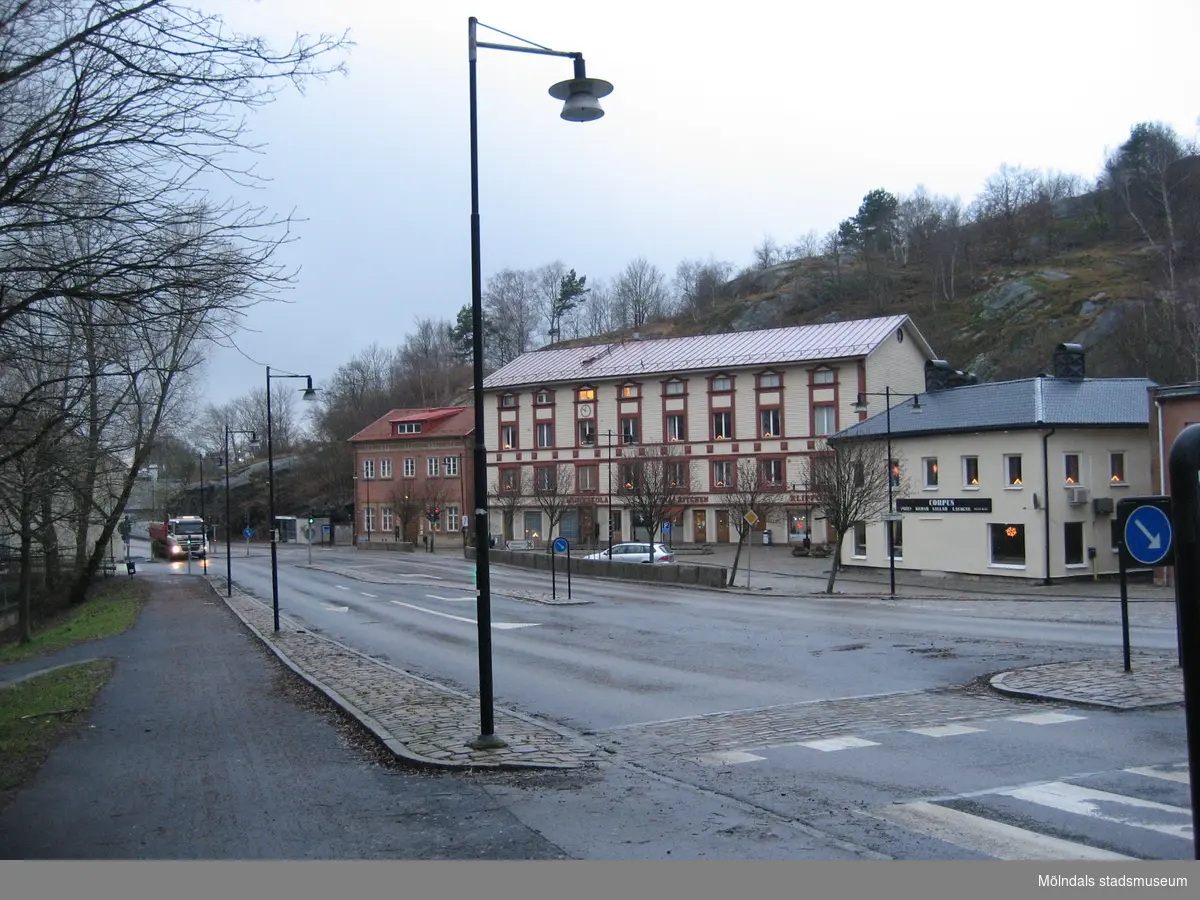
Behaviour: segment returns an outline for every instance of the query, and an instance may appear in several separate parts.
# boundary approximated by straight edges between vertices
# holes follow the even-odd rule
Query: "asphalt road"
[[[907,858],[1054,857],[1110,854],[1154,858],[1190,858],[1190,831],[1181,709],[1109,713],[1019,702],[968,686],[976,678],[1012,667],[1121,653],[1115,603],[1078,621],[1079,603],[1004,604],[766,597],[575,578],[572,593],[588,605],[549,606],[511,598],[509,591],[550,590],[544,573],[493,567],[494,674],[496,703],[560,722],[611,748],[616,758],[696,790],[695,797],[723,796],[786,822],[801,822],[880,853]],[[476,628],[469,562],[450,557],[314,552],[314,560],[394,583],[374,583],[309,568],[302,548],[279,548],[281,608],[310,627],[409,670],[473,692],[477,685]],[[564,786],[553,788],[506,787],[522,821],[534,829],[563,827]],[[1174,625],[1158,604],[1134,604],[1133,646],[1140,650],[1174,650]],[[270,601],[269,557],[258,547],[250,558],[234,556],[235,584]],[[224,573],[223,554],[213,567]]]

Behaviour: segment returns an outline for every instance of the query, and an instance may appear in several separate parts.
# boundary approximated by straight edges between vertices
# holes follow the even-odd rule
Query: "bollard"
[[[1181,640],[1186,731],[1188,752],[1194,859],[1200,860],[1200,782],[1195,768],[1200,757],[1200,630],[1200,425],[1193,424],[1184,429],[1172,444],[1169,460],[1175,559],[1176,595]]]

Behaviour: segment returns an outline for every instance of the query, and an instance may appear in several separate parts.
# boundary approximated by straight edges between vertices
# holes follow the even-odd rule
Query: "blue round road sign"
[[[565,538],[559,537],[553,542],[553,548],[556,552],[561,553],[566,551],[568,547],[568,543]]]
[[[1126,522],[1124,538],[1127,551],[1132,559],[1144,565],[1155,565],[1162,561],[1169,553],[1172,545],[1172,527],[1168,516],[1156,506],[1144,505],[1135,509],[1130,513]]]
[[[246,538],[250,538],[253,536],[253,532],[251,528],[247,527],[243,532],[243,536]]]

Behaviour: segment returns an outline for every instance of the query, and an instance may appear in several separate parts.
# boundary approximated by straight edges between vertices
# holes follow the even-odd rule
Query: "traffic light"
[[[314,524],[315,520],[314,512],[310,510],[308,518],[308,523],[310,526]]]

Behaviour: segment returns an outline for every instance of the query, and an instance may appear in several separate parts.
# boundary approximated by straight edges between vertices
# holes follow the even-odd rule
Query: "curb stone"
[[[1167,659],[1156,657],[1144,657],[1136,662],[1150,666],[1149,670],[1135,668],[1129,673],[1112,674],[1113,662],[1106,660],[1088,660],[1066,663],[1055,663],[1002,672],[990,677],[988,681],[990,688],[1001,694],[1018,698],[1050,701],[1111,711],[1127,711],[1145,709],[1162,709],[1180,706],[1184,701],[1183,696],[1167,698],[1173,692],[1156,669],[1173,670]],[[1139,682],[1129,682],[1133,684],[1144,684],[1152,679],[1155,683],[1146,693],[1159,695],[1140,698],[1119,699],[1102,687],[1089,691],[1088,684],[1081,685],[1077,679],[1073,688],[1071,673],[1091,668],[1106,680],[1141,677]],[[1036,681],[1040,676],[1054,683],[1044,687],[1036,684],[1014,685],[1009,682],[1023,680]],[[1087,679],[1086,671],[1082,678]]]

